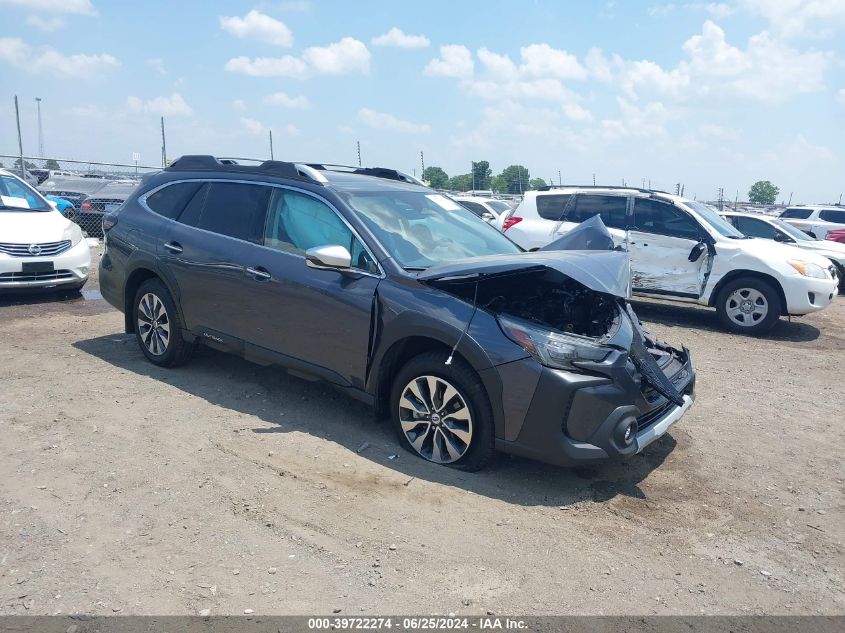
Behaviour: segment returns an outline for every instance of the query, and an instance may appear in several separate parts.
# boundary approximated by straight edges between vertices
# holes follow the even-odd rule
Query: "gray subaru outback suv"
[[[472,471],[485,466],[497,450],[563,465],[634,455],[668,430],[693,403],[695,379],[688,352],[657,342],[644,332],[627,302],[628,268],[625,253],[581,250],[526,252],[462,206],[396,170],[267,161],[254,167],[205,156],[186,156],[146,179],[120,208],[104,216],[105,249],[99,269],[102,296],[124,313],[126,331],[135,333],[141,351],[154,364],[170,367],[184,363],[199,343],[263,364],[279,364],[295,374],[322,379],[374,407],[378,415],[390,417],[402,446],[430,461]]]

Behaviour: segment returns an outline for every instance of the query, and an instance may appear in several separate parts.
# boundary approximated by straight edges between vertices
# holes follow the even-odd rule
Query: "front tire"
[[[723,325],[732,332],[753,335],[761,335],[770,331],[778,321],[783,309],[779,293],[769,282],[753,277],[741,277],[730,282],[723,287],[716,300],[717,314]]]
[[[424,353],[410,360],[399,372],[395,378],[391,392],[391,414],[400,443],[405,449],[429,461],[469,472],[480,470],[490,463],[495,455],[493,415],[489,397],[477,373],[461,359],[455,357],[450,365],[445,364],[449,354],[443,350]]]
[[[150,362],[163,367],[173,367],[186,363],[193,350],[193,345],[184,340],[182,334],[184,328],[174,302],[168,290],[159,279],[149,279],[143,282],[136,293],[133,303],[133,319],[136,338],[141,350]]]

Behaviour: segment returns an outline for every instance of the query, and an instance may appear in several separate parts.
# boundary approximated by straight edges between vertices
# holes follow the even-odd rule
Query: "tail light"
[[[91,211],[93,208],[89,200],[85,199],[82,203],[80,209],[84,211]]]
[[[502,228],[502,232],[506,231],[510,228],[522,221],[523,218],[515,216],[511,216],[504,220]]]
[[[116,225],[118,221],[117,215],[112,213],[108,213],[103,216],[102,224],[102,228],[104,235]]]

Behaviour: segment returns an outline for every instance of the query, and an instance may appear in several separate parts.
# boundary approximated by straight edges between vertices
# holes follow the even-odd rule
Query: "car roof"
[[[582,194],[645,197],[657,197],[668,200],[684,202],[688,199],[663,191],[637,188],[633,187],[604,186],[588,185],[570,185],[558,186],[556,185],[534,191],[525,192],[525,195],[535,195],[539,196],[581,193]]]

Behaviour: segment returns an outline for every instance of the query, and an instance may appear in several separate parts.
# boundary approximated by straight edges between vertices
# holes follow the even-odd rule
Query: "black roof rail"
[[[414,177],[397,170],[389,168],[377,167],[367,167],[331,164],[307,163],[308,166],[318,170],[358,174],[381,178],[414,184],[422,185],[421,181]]]
[[[560,185],[546,185],[537,189],[539,191],[547,191],[555,189],[600,189],[623,190],[627,190],[638,191],[644,193],[662,193],[669,194],[669,192],[656,189],[648,189],[631,186],[607,185],[588,185],[566,184]]]
[[[226,158],[220,159],[210,155],[184,155],[171,163],[164,171],[222,171],[232,173],[247,173],[261,175],[269,175],[286,178],[301,180],[323,184],[299,171],[294,163],[281,161],[270,160],[264,161],[257,165],[246,165],[237,163],[235,159]]]

